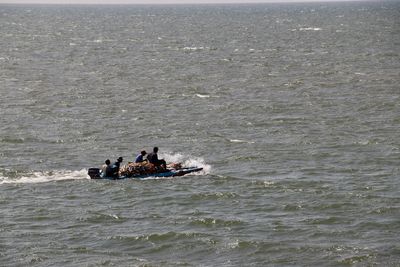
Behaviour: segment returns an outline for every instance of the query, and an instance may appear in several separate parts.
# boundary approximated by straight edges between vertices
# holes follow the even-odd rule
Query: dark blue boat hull
[[[93,179],[106,179],[110,180],[125,179],[142,179],[152,177],[168,177],[183,176],[183,175],[203,170],[203,168],[199,167],[187,167],[189,168],[184,168],[176,170],[174,169],[168,170],[164,172],[163,172],[148,174],[129,176],[109,177],[105,177],[100,174],[100,170],[96,168],[93,168],[89,169],[88,173],[92,180]]]

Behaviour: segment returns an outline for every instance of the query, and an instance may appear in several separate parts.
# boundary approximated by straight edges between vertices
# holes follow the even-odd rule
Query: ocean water
[[[400,2],[373,2],[293,4],[169,6],[88,6],[0,5],[0,266],[400,266]],[[141,149],[151,150],[154,145],[160,148],[160,156],[170,161],[205,167],[203,172],[178,178],[112,181],[89,180],[86,169],[99,166],[108,158],[114,160],[121,155],[130,162]]]

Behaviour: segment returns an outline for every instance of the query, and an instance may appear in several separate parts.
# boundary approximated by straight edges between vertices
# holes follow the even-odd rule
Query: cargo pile
[[[130,162],[124,166],[120,168],[119,175],[122,176],[131,176],[142,175],[153,174],[159,172],[165,171],[165,169],[160,166],[156,166],[153,164],[148,162],[136,163]]]
[[[119,172],[119,176],[125,176],[130,177],[142,175],[147,175],[151,174],[164,172],[168,171],[168,169],[173,169],[177,170],[182,168],[182,164],[180,163],[172,163],[167,166],[169,168],[167,169],[166,169],[161,166],[157,166],[153,164],[146,161],[145,162],[139,163],[128,162],[126,165],[121,167]]]

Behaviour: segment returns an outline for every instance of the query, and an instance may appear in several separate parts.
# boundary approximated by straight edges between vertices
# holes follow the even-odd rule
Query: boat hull
[[[189,168],[173,169],[167,170],[167,171],[149,174],[145,174],[129,176],[109,177],[102,176],[100,172],[100,169],[96,168],[90,168],[88,172],[88,176],[89,175],[91,179],[105,179],[109,180],[130,179],[143,179],[151,177],[171,177],[182,176],[187,174],[201,171],[204,168],[198,167],[187,167]]]

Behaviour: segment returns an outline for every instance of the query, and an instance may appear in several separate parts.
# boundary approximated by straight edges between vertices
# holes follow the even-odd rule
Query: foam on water
[[[66,180],[89,179],[86,168],[81,170],[77,170],[73,171],[69,170],[42,171],[37,171],[24,174],[19,177],[12,177],[14,178],[8,177],[0,176],[0,184],[15,184],[38,183],[42,183],[49,182]]]
[[[209,98],[210,96],[211,95],[200,94],[196,94],[197,97],[202,98]]]
[[[211,165],[207,164],[204,159],[200,157],[196,157],[186,156],[182,154],[178,153],[171,154],[165,153],[167,154],[162,154],[162,157],[168,162],[166,163],[173,162],[181,162],[183,167],[200,167],[204,169],[200,172],[196,172],[196,175],[200,175],[198,174],[204,175],[209,174],[211,171]]]
[[[250,141],[238,139],[230,139],[229,141],[233,143],[245,143],[252,144],[256,143],[254,141]]]

